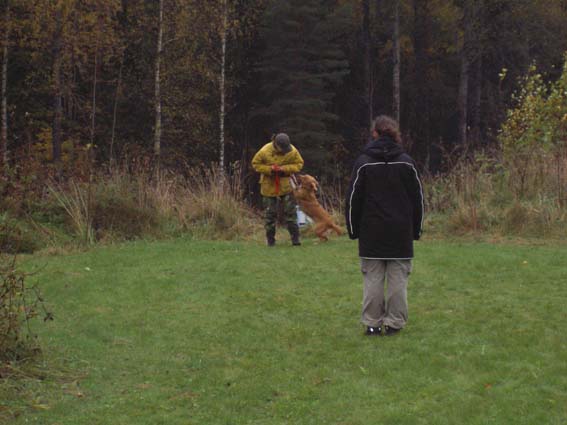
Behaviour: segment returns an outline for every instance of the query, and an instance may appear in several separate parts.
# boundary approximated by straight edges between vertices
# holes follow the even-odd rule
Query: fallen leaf
[[[45,404],[36,404],[31,406],[35,409],[42,410],[47,410],[51,408],[47,405]]]

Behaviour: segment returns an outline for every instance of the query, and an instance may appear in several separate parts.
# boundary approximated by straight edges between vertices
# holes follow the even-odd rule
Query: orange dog
[[[319,203],[316,196],[318,189],[318,183],[316,179],[308,174],[303,175],[294,175],[291,179],[294,197],[298,203],[303,212],[315,221],[315,232],[321,241],[327,241],[328,239],[324,234],[329,230],[333,230],[339,235],[343,234],[342,229],[336,224],[328,213]]]

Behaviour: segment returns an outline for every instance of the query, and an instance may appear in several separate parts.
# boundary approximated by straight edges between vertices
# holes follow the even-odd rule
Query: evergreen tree
[[[311,169],[321,167],[329,158],[333,145],[340,141],[339,132],[333,130],[339,117],[331,109],[335,96],[336,88],[349,71],[349,66],[340,45],[342,33],[349,21],[348,9],[336,7],[334,2],[318,0],[299,0],[283,1],[279,0],[270,2],[263,18],[261,33],[265,46],[260,65],[261,90],[265,106],[256,109],[255,113],[266,116],[273,132],[288,132],[293,142],[301,151]]]

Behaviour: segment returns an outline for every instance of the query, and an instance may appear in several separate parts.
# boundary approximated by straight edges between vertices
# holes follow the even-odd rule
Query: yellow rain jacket
[[[276,150],[272,142],[263,146],[255,155],[252,160],[252,165],[255,171],[260,173],[261,196],[272,197],[285,195],[291,192],[292,190],[289,180],[290,175],[298,172],[303,168],[304,162],[298,150],[291,144],[291,151],[287,153],[281,153]],[[275,164],[279,165],[282,169],[283,173],[278,176],[274,175],[270,167]]]

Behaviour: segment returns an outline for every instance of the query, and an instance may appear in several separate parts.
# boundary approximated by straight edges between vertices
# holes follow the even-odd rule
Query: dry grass
[[[64,208],[71,222],[76,235],[87,244],[94,244],[95,238],[93,229],[92,192],[91,184],[85,184],[71,180],[68,185],[64,186],[52,183],[48,185],[50,192],[58,203]]]
[[[245,201],[242,175],[237,168],[227,175],[214,166],[191,167],[175,172],[162,170],[156,172],[150,166],[130,165],[111,168],[94,176],[90,183],[71,179],[65,184],[49,183],[50,190],[31,202],[22,216],[0,216],[0,243],[7,235],[18,236],[17,241],[30,239],[30,243],[6,242],[2,246],[17,246],[20,251],[74,245],[88,246],[94,243],[185,235],[201,239],[244,240],[263,240],[262,216]],[[432,235],[445,236],[479,235],[560,238],[566,237],[567,219],[565,208],[567,204],[567,155],[540,153],[527,162],[524,157],[502,159],[497,152],[453,161],[448,172],[423,178],[426,201],[426,232]],[[318,198],[340,226],[344,226],[343,209],[345,182],[338,178],[332,182],[321,181]],[[13,229],[15,218],[23,224],[19,233],[1,231],[8,228]],[[301,232],[308,237],[312,236],[310,229],[306,228]]]
[[[261,229],[261,225],[256,214],[242,199],[241,177],[238,173],[229,178],[215,167],[194,169],[190,170],[188,176],[179,187],[178,195],[180,198],[175,207],[176,218],[182,224],[183,228],[196,236],[206,238],[231,240],[236,239],[248,239]]]
[[[462,160],[456,163],[450,172],[424,178],[424,182],[428,212],[436,217],[433,221],[434,231],[456,235],[488,233],[515,236],[561,238],[566,237],[567,212],[565,208],[567,201],[565,188],[567,187],[567,157],[541,153],[537,157],[526,163],[520,158],[503,162],[499,160],[497,155],[488,156],[480,155],[471,160]]]
[[[155,237],[187,233],[194,237],[213,239],[245,239],[260,226],[256,215],[242,200],[241,178],[238,172],[229,177],[214,166],[187,169],[183,175],[167,171],[153,171],[145,169],[128,170],[123,168],[116,168],[96,177],[91,184],[72,181],[65,185],[50,184],[50,189],[54,198],[66,211],[70,225],[78,240],[91,244],[97,241],[125,240],[146,237]]]

